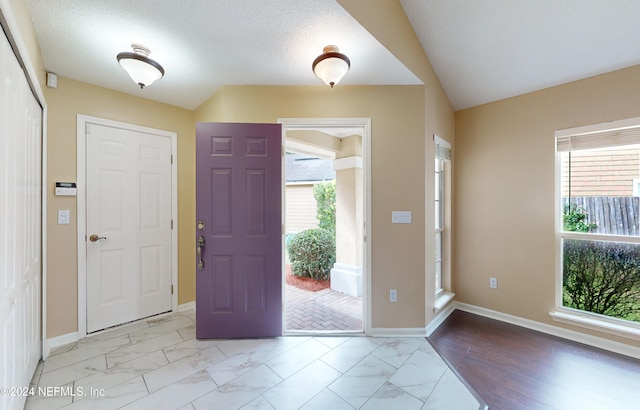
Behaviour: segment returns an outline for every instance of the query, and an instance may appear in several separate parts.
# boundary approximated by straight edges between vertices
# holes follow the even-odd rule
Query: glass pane
[[[435,227],[438,228],[442,228],[443,226],[442,215],[441,208],[441,204],[438,200],[435,203]]]
[[[614,148],[576,151],[561,154],[561,180],[563,229],[567,231],[617,235],[636,236],[640,235],[640,214],[638,185],[640,184],[640,145],[634,145]]]
[[[442,264],[441,262],[437,262],[435,266],[435,287],[436,293],[437,293],[442,290]]]
[[[442,232],[436,232],[435,237],[435,260],[438,261],[442,259]]]
[[[640,322],[640,245],[627,243],[583,240],[563,240],[563,306],[623,319]]]

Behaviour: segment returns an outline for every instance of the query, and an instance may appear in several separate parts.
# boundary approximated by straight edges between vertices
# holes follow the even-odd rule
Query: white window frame
[[[442,219],[442,226],[437,226],[434,219],[434,246],[435,244],[435,236],[440,234],[440,258],[435,255],[434,266],[435,296],[434,313],[437,313],[451,301],[455,295],[451,290],[451,205],[450,194],[452,189],[451,182],[451,144],[438,136],[434,134],[433,138],[435,147],[435,152],[434,159],[440,161],[441,167],[440,174],[439,195],[434,195],[434,207],[436,202],[440,202],[440,216]],[[437,277],[436,266],[440,261],[440,270],[439,287],[437,281]],[[435,161],[430,165],[434,171],[435,178]],[[430,218],[436,218],[434,213]]]
[[[578,239],[594,241],[610,241],[640,244],[640,236],[631,236],[570,232],[564,232],[562,219],[561,152],[557,146],[563,146],[565,152],[567,146],[572,144],[585,148],[590,148],[593,142],[599,138],[605,138],[611,142],[609,146],[638,144],[640,140],[633,142],[635,137],[628,135],[634,133],[636,129],[640,130],[640,117],[555,131],[555,189],[555,247],[556,251],[555,266],[556,275],[555,286],[555,310],[549,313],[555,321],[619,336],[634,340],[640,340],[640,324],[625,320],[563,306],[562,296],[563,292],[563,279],[562,272],[563,258],[562,240],[567,239]]]
[[[434,169],[436,160],[439,166],[439,170],[434,170],[437,178],[438,178],[438,190],[435,194],[435,203],[439,205],[439,214],[436,220],[435,227],[435,236],[440,238],[440,244],[439,248],[440,252],[435,254],[435,283],[436,281],[435,289],[436,297],[444,291],[443,281],[444,271],[443,267],[445,256],[444,244],[445,218],[445,210],[444,191],[445,193],[444,184],[445,184],[444,171],[445,166],[444,159],[436,157],[434,162]],[[440,269],[437,268],[439,262]]]

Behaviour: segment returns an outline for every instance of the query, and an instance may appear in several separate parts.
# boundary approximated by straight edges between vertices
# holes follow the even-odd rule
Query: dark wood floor
[[[640,360],[612,353],[517,326],[456,310],[429,338],[435,349],[449,364],[488,405],[490,409],[616,409],[640,409]]]

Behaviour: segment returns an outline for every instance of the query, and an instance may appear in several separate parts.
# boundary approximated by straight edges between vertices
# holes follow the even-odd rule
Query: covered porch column
[[[342,138],[341,150],[337,152],[333,167],[336,172],[336,262],[331,272],[331,288],[352,296],[363,296],[362,268],[363,264],[363,210],[362,139],[358,134]]]

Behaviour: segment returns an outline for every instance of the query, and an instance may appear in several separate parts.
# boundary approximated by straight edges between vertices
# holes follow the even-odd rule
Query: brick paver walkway
[[[316,292],[309,292],[290,285],[286,285],[286,330],[307,330],[362,331],[362,298],[350,296],[330,289],[326,289]]]

